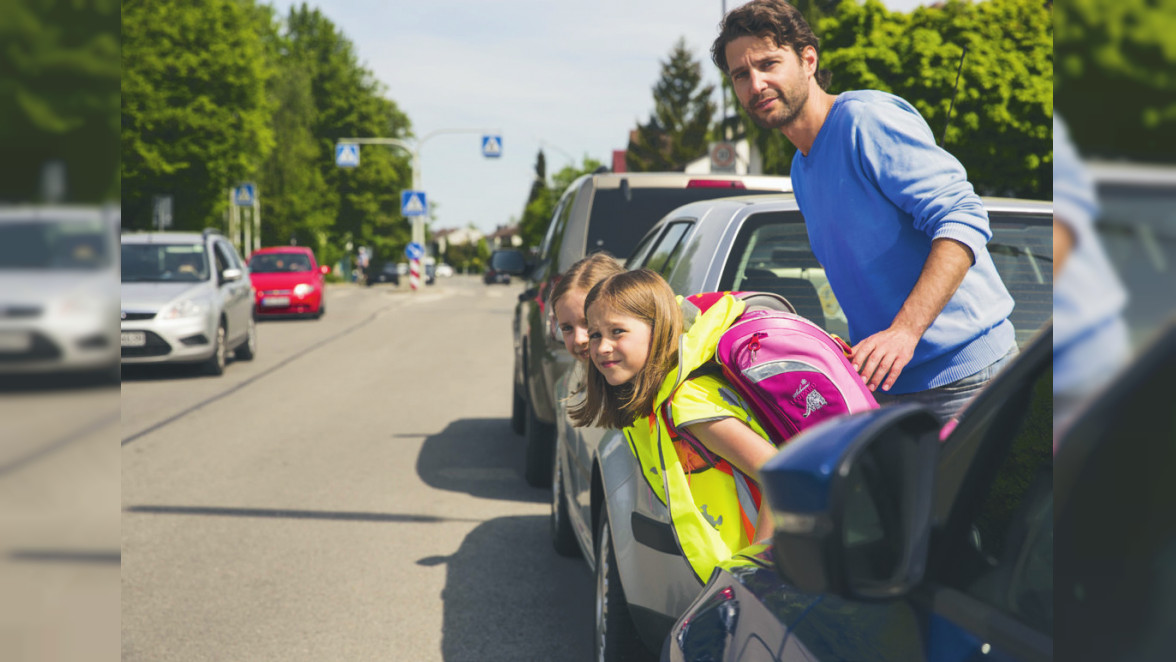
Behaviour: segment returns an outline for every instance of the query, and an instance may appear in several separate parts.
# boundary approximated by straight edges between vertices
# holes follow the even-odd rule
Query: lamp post
[[[462,128],[448,128],[430,132],[414,144],[400,139],[379,137],[369,138],[337,138],[336,144],[370,144],[397,147],[409,153],[411,157],[412,177],[412,186],[414,191],[420,191],[422,175],[420,161],[420,152],[426,142],[432,138],[444,134],[476,133],[500,135],[500,130]],[[424,246],[424,219],[419,215],[413,217],[412,224],[411,241]],[[410,262],[410,283],[414,292],[418,289],[421,270],[419,258],[412,258]]]

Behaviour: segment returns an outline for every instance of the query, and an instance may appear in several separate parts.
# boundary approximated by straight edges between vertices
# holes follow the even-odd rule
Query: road
[[[122,660],[589,660],[592,648],[593,580],[583,560],[557,557],[548,540],[549,495],[523,481],[523,441],[510,430],[511,313],[519,287],[483,285],[480,278],[457,276],[413,294],[406,287],[337,285],[328,290],[328,311],[321,320],[267,321],[259,324],[259,353],[255,361],[231,363],[220,379],[185,370],[126,370],[122,387]]]

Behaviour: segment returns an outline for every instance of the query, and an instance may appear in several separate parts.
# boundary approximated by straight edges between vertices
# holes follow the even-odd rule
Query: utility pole
[[[429,133],[414,144],[400,139],[379,137],[367,138],[341,138],[336,140],[336,145],[347,144],[360,145],[365,144],[384,145],[401,148],[411,155],[412,185],[414,191],[421,191],[422,175],[420,161],[420,152],[426,142],[432,138],[444,134],[475,133],[498,137],[500,146],[500,130],[451,128],[437,130]],[[412,217],[411,241],[424,247],[425,221],[421,215]],[[419,258],[410,259],[410,283],[414,292],[418,289],[421,270]]]

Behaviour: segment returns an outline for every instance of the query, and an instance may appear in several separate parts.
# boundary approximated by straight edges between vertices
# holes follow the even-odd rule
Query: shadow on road
[[[443,592],[443,659],[450,662],[477,660],[481,662],[529,660],[557,660],[571,662],[591,660],[593,651],[594,609],[593,577],[582,560],[560,557],[553,552],[548,534],[548,519],[543,516],[522,516],[493,519],[473,529],[453,556],[420,558],[416,563],[426,566],[447,565],[446,580]]]
[[[442,431],[425,439],[417,461],[417,473],[424,482],[433,488],[466,493],[481,498],[533,502],[548,502],[550,492],[529,487],[523,477],[523,441],[511,430],[508,419],[456,419]]]

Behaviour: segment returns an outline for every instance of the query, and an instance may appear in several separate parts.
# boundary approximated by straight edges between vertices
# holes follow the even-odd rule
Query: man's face
[[[726,45],[726,55],[733,87],[741,104],[757,124],[767,129],[782,129],[794,121],[808,100],[810,85],[806,62],[789,46],[778,46],[771,37],[744,36],[735,39]]]

